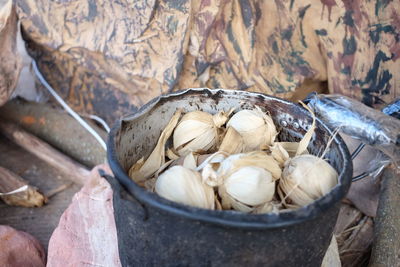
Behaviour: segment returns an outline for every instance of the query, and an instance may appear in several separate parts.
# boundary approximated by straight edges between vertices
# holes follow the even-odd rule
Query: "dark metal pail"
[[[110,133],[108,143],[108,160],[114,175],[129,194],[118,194],[118,183],[112,182],[115,191],[114,206],[119,243],[120,257],[124,266],[320,266],[322,260],[331,238],[338,213],[341,199],[345,197],[351,182],[352,164],[348,150],[342,139],[338,135],[334,139],[326,157],[339,174],[339,182],[330,193],[310,204],[297,210],[275,214],[250,215],[232,211],[218,211],[195,208],[171,202],[141,188],[128,177],[127,172],[131,165],[143,156],[147,157],[155,146],[160,134],[177,108],[182,108],[186,111],[201,110],[213,113],[231,108],[242,109],[258,106],[270,113],[280,131],[279,138],[284,141],[299,141],[310,125],[312,120],[310,114],[298,105],[281,99],[257,93],[229,90],[189,89],[182,92],[173,93],[153,100],[135,113],[118,121]],[[308,149],[313,154],[321,153],[333,133],[318,119],[316,130]]]

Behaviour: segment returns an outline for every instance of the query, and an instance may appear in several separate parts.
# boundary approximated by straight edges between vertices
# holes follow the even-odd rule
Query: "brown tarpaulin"
[[[17,53],[16,43],[17,21],[15,10],[12,0],[0,0],[0,105],[6,102],[12,93],[16,86],[22,65],[21,59]]]
[[[164,0],[133,1],[75,0],[17,0],[17,11],[31,55],[36,59],[46,79],[78,111],[97,114],[111,122],[123,114],[134,110],[154,97],[170,91],[191,87],[225,88],[258,91],[287,98],[301,98],[310,90],[326,91],[347,95],[358,99],[371,106],[378,106],[399,96],[400,48],[400,0],[389,1],[377,0],[370,1],[326,0],[279,0],[273,1],[251,0]]]

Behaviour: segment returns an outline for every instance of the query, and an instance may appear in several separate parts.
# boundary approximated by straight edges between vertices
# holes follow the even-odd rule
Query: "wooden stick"
[[[54,148],[35,136],[27,132],[18,126],[10,122],[0,121],[0,129],[3,134],[12,141],[44,161],[53,167],[61,171],[66,174],[69,179],[75,183],[83,185],[87,179],[90,173],[84,166],[74,161]]]
[[[73,185],[73,183],[71,182],[67,184],[64,184],[46,193],[46,197],[50,199],[51,198],[61,192],[67,189]]]
[[[10,205],[28,207],[39,207],[43,205],[47,201],[46,197],[41,194],[35,187],[31,186],[23,179],[16,174],[0,166],[0,197],[6,204]]]

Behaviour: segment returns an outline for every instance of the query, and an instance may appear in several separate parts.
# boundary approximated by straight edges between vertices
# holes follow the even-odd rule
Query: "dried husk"
[[[252,213],[255,214],[274,213],[279,213],[282,208],[283,210],[283,206],[282,203],[276,200],[271,200],[273,201],[268,202],[253,209]]]
[[[166,162],[155,172],[154,177],[157,178],[158,178],[159,175],[165,170],[171,166],[172,167],[174,162],[176,161],[170,160]],[[146,179],[145,183],[147,181]],[[141,185],[140,182],[139,185]]]
[[[184,156],[191,152],[199,152],[206,153],[217,146],[219,142],[219,134],[218,129],[228,120],[228,114],[222,111],[214,115],[201,111],[193,111],[184,115],[174,131],[173,140],[174,149],[180,156]]]
[[[177,155],[177,153],[170,148],[168,150],[167,148],[166,155],[170,160],[175,160],[179,159],[179,155]]]
[[[244,142],[242,137],[234,128],[230,127],[228,127],[228,128],[223,139],[218,151],[222,151],[229,154],[233,154],[242,153],[243,151]]]
[[[276,142],[275,142],[273,146],[270,147],[271,155],[279,164],[279,165],[281,168],[283,167],[285,162],[290,158],[289,154],[286,150],[280,143]]]
[[[218,175],[223,177],[227,177],[238,169],[242,167],[248,166],[252,166],[262,168],[270,172],[274,180],[278,180],[281,177],[282,171],[277,161],[270,155],[265,152],[261,151],[256,151],[252,152],[232,155],[227,158],[221,162],[221,166],[218,170]]]
[[[194,168],[189,168],[191,169],[195,169],[197,167],[197,160],[198,156],[196,153],[196,155],[191,152],[188,155],[177,158],[178,159],[173,160],[170,166],[175,166],[179,165],[180,166],[184,166],[186,160],[186,164],[188,164],[188,160],[192,160],[188,158],[190,157],[193,157],[196,161],[195,163],[194,163],[196,167]],[[192,162],[191,164],[193,164]],[[187,167],[186,165],[185,167]]]
[[[223,183],[222,177],[218,176],[217,171],[219,167],[220,163],[209,163],[202,169],[201,174],[203,182],[204,182],[210,186],[214,187],[219,185]]]
[[[338,175],[335,169],[327,162],[313,155],[301,155],[295,157],[287,162],[283,171],[282,176],[279,182],[278,189],[283,200],[289,199],[292,205],[287,205],[293,207],[303,206],[307,205],[326,194],[338,183]]]
[[[326,252],[322,262],[321,265],[321,267],[341,267],[342,265],[339,252],[337,240],[335,236],[336,235],[333,235],[329,246]]]
[[[47,198],[35,187],[28,184],[29,183],[13,172],[0,166],[0,197],[6,204],[15,206],[30,207],[41,207],[47,202]]]
[[[231,119],[227,123],[227,127],[231,127],[235,129],[242,137],[244,143],[243,152],[255,151],[264,149],[272,145],[274,141],[277,134],[276,128],[271,117],[262,112],[260,108],[256,106],[256,108],[252,110],[242,110],[233,115]]]
[[[12,206],[31,207],[40,207],[44,205],[47,201],[47,199],[43,194],[39,192],[37,188],[32,186],[28,186],[27,189],[22,192],[17,193],[10,195],[4,195],[0,196],[1,199],[7,204]]]
[[[300,142],[274,142],[274,143],[270,148],[271,154],[274,158],[280,165],[282,167],[287,160],[296,156],[297,151],[299,147]],[[307,150],[303,150],[302,154],[308,154],[308,150],[306,149]]]
[[[153,175],[161,166],[165,164],[165,145],[168,139],[172,134],[177,124],[182,112],[179,108],[174,114],[162,132],[159,138],[156,146],[146,161],[142,158],[131,167],[129,171],[129,175],[132,180],[138,183],[144,181]]]
[[[182,166],[189,169],[194,170],[197,168],[197,155],[196,157],[193,153],[189,153],[188,155],[184,157],[184,158]]]
[[[197,170],[201,170],[202,180],[208,185],[213,187],[221,185],[223,182],[223,177],[218,174],[218,170],[221,164],[221,162],[225,160],[227,156],[227,154],[223,152],[216,152],[203,161],[198,167]]]
[[[214,154],[216,153],[211,153],[209,154],[199,154],[197,158],[197,165],[199,166],[205,162],[208,158]]]
[[[215,197],[213,188],[203,183],[200,175],[198,172],[188,169],[182,166],[175,166],[170,168],[160,175],[157,180],[155,186],[155,192],[161,196],[172,201],[183,204],[206,209],[214,209],[215,205]]]
[[[215,195],[215,209],[218,210],[223,210],[221,203],[218,198],[218,195]]]
[[[290,158],[295,157],[298,150],[300,143],[301,142],[279,142],[279,146],[280,144],[288,153]],[[307,149],[303,150],[302,154],[307,154],[309,153]]]
[[[282,171],[277,161],[273,157],[262,151],[258,151],[246,153],[236,154],[232,155],[228,157],[226,153],[220,151],[216,153],[211,156],[200,165],[196,170],[202,170],[202,177],[204,182],[211,186],[218,186],[223,183],[224,179],[242,167],[251,166],[263,168],[271,173],[274,180],[276,180],[280,178]]]
[[[143,183],[143,187],[150,192],[154,192],[155,186],[155,184],[157,180],[157,178],[153,177],[149,179],[148,179]]]
[[[305,109],[306,109],[311,113],[312,117],[312,123],[310,127],[299,143],[298,147],[296,151],[296,156],[299,155],[306,153],[307,153],[307,148],[310,142],[315,130],[316,126],[316,118],[314,112],[306,105],[301,101],[299,101]]]

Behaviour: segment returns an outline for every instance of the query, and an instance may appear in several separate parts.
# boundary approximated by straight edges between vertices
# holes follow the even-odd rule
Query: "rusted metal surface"
[[[396,267],[400,266],[400,173],[393,168],[388,168],[383,172],[381,186],[381,192],[375,226],[375,235],[373,248],[370,263],[370,267],[378,267],[391,266]]]
[[[105,162],[106,155],[104,150],[98,142],[74,119],[66,113],[47,104],[40,104],[32,102],[28,102],[20,99],[15,99],[10,101],[0,108],[0,117],[9,120],[38,137],[72,158],[84,165],[90,168]],[[100,135],[105,140],[107,135],[105,131],[93,124],[90,124]]]

